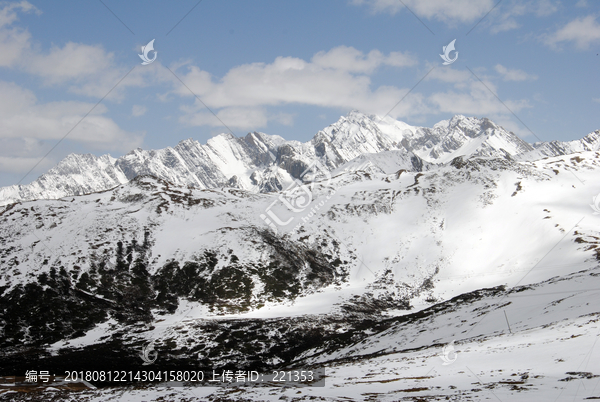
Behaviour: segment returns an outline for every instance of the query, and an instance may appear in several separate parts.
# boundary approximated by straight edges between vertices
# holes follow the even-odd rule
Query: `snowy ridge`
[[[564,142],[555,141],[547,142],[539,142],[532,144],[534,149],[524,153],[522,155],[518,155],[518,159],[523,160],[535,160],[553,156],[566,155],[578,152],[593,151],[597,151],[600,147],[600,130],[596,130],[579,140]]]
[[[117,160],[109,155],[99,157],[89,154],[70,154],[56,166],[30,184],[6,187],[0,188],[0,200],[2,205],[22,200],[41,199],[57,199],[69,195],[80,195],[109,189],[125,183],[129,180],[120,168],[115,165]]]
[[[229,134],[221,134],[208,140],[204,145],[192,139],[181,141],[178,145],[158,150],[136,149],[117,159],[106,155],[99,157],[91,155],[70,155],[53,168],[30,184],[0,188],[0,205],[35,199],[55,199],[107,190],[141,175],[152,175],[178,185],[204,189],[226,186],[264,193],[282,190],[291,184],[293,179],[298,179],[307,168],[318,162],[332,171],[361,156],[363,160],[369,156],[387,152],[388,159],[377,157],[382,171],[388,172],[391,167],[410,170],[423,164],[413,157],[432,164],[449,162],[456,157],[513,157],[525,161],[597,149],[600,135],[597,131],[578,141],[529,144],[489,120],[458,115],[438,123],[433,128],[417,127],[395,120],[353,111],[318,133],[309,142],[287,141],[280,137],[255,132],[238,139]]]
[[[0,257],[0,285],[10,288],[55,266],[80,266],[79,276],[89,268],[95,257],[113,266],[117,265],[116,245],[149,242],[146,256],[148,273],[154,275],[171,261],[195,261],[207,251],[219,254],[216,271],[230,263],[230,253],[245,264],[259,264],[267,258],[264,250],[274,250],[276,237],[291,243],[286,246],[317,250],[329,262],[336,261],[336,275],[351,285],[363,289],[366,284],[385,279],[402,285],[395,296],[399,301],[434,276],[445,286],[436,288],[435,297],[444,299],[481,287],[518,277],[520,272],[535,263],[538,252],[527,245],[535,238],[537,247],[550,249],[579,218],[592,212],[589,206],[591,199],[600,189],[595,185],[582,185],[579,179],[586,183],[597,183],[600,161],[598,154],[590,152],[568,159],[556,157],[534,162],[517,162],[502,158],[456,158],[444,165],[414,166],[415,157],[403,159],[401,165],[386,165],[388,152],[397,161],[395,150],[355,159],[357,164],[342,165],[330,180],[313,183],[310,205],[294,213],[280,199],[280,193],[258,194],[251,191],[228,188],[202,190],[179,186],[151,176],[143,176],[109,191],[53,201],[42,200],[4,206],[0,210],[2,250]],[[555,257],[557,262],[579,264],[592,257],[593,249],[582,250],[572,239],[570,245]],[[283,226],[273,239],[265,234],[270,228],[261,217],[269,207],[293,231]],[[143,254],[132,245],[132,260]],[[262,239],[254,245],[249,245],[252,238]],[[304,264],[297,261],[295,270]],[[395,169],[408,165],[410,169]]]

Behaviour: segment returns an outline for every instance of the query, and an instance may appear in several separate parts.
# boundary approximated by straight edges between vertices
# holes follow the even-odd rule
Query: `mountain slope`
[[[384,385],[391,394],[372,398],[396,400],[395,391],[410,390],[420,397],[437,393],[439,384],[459,386],[469,400],[485,395],[472,385],[473,381],[495,390],[514,375],[532,372],[531,386],[556,388],[558,381],[578,373],[572,339],[592,341],[596,323],[593,291],[600,251],[599,218],[588,205],[600,188],[600,154],[591,151],[528,162],[504,157],[456,157],[444,164],[431,164],[404,150],[380,151],[376,142],[366,148],[377,152],[362,154],[310,183],[280,192],[262,193],[235,188],[200,189],[177,185],[153,176],[139,176],[112,189],[76,197],[15,203],[0,207],[0,304],[6,307],[0,312],[0,366],[18,374],[38,364],[53,370],[141,366],[140,349],[153,339],[160,358],[155,367],[197,367],[269,370],[293,365],[325,366],[332,370],[327,379],[358,391],[362,400]],[[475,380],[459,371],[444,378],[430,368],[442,346],[453,339],[481,380]],[[551,353],[553,362],[533,367],[523,358],[515,369],[500,356],[510,332],[514,350],[526,350],[529,357]],[[395,376],[408,362],[419,368],[417,375]],[[339,154],[325,152],[320,160],[335,167]],[[526,349],[531,334],[545,343]],[[507,336],[501,309],[506,311],[511,327]],[[324,391],[341,400],[337,385]],[[484,371],[479,366],[490,361],[490,355],[499,359]],[[268,399],[259,389],[251,395]],[[363,383],[373,376],[381,383]],[[456,393],[441,392],[441,399]],[[358,128],[350,138],[360,137]],[[569,361],[564,369],[559,359]]]
[[[363,168],[342,170],[330,179],[313,183],[311,205],[296,214],[292,223],[301,225],[285,234],[272,232],[259,216],[275,199],[282,219],[285,207],[277,194],[259,194],[237,189],[190,189],[145,175],[106,192],[54,201],[39,200],[0,208],[0,291],[5,310],[0,313],[2,347],[0,366],[20,372],[38,364],[53,369],[91,369],[89,358],[100,364],[140,367],[139,349],[153,339],[159,358],[154,367],[229,367],[266,371],[284,368],[326,368],[327,378],[325,388],[253,387],[243,392],[251,401],[319,395],[327,400],[397,400],[399,396],[436,400],[477,400],[499,396],[508,400],[555,399],[564,396],[592,396],[597,373],[586,361],[598,352],[593,348],[598,330],[598,218],[589,206],[591,195],[599,191],[600,155],[588,151],[572,158],[554,157],[534,162],[519,162],[501,158],[459,158],[421,172],[382,173],[369,164]],[[231,389],[200,388],[194,391],[210,400],[236,396]],[[443,366],[443,347],[453,341],[458,360]],[[114,387],[86,393],[91,401],[114,397]],[[152,389],[152,397],[185,398],[186,390],[171,391],[168,397],[160,387]],[[149,399],[148,389],[122,390],[129,396]],[[376,156],[395,159],[393,151]],[[584,392],[577,385],[578,381],[586,382]],[[319,210],[306,214],[325,201]]]
[[[382,310],[418,306],[498,283],[516,284],[546,252],[558,268],[537,269],[527,274],[527,281],[544,280],[555,274],[594,264],[595,248],[593,215],[573,229],[582,216],[590,216],[589,200],[600,188],[582,185],[578,179],[597,184],[600,161],[594,152],[567,161],[557,158],[534,162],[519,162],[495,158],[456,158],[449,163],[421,172],[400,171],[390,174],[375,169],[370,165],[341,171],[329,179],[313,183],[305,205],[284,203],[286,193],[260,194],[238,189],[195,189],[182,187],[145,175],[109,191],[54,201],[39,200],[0,208],[0,286],[5,296],[19,287],[52,275],[70,278],[64,289],[70,295],[77,289],[114,302],[128,293],[109,278],[121,275],[124,286],[132,286],[140,279],[146,284],[143,308],[147,320],[151,311],[172,312],[185,299],[205,309],[201,316],[239,312],[301,314],[318,298],[320,311],[327,313],[339,308],[357,311],[372,302]],[[395,153],[378,153],[376,157],[396,159]],[[263,216],[271,217],[270,225]]]

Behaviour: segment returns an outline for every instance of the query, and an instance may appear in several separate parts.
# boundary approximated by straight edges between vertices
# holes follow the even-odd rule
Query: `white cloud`
[[[205,125],[216,127],[221,125],[220,119],[232,129],[256,129],[267,125],[269,121],[277,120],[276,116],[268,113],[267,107],[294,104],[310,105],[344,110],[355,109],[384,116],[393,108],[390,115],[395,118],[418,118],[429,114],[448,113],[506,118],[512,118],[506,106],[516,113],[531,106],[527,100],[503,99],[504,105],[490,91],[499,92],[493,81],[499,78],[485,76],[485,70],[476,70],[488,89],[468,71],[448,67],[432,69],[425,81],[436,81],[451,85],[451,89],[439,91],[427,96],[419,92],[418,88],[407,94],[419,77],[414,78],[403,88],[388,86],[373,87],[370,76],[358,72],[370,71],[384,63],[386,56],[371,52],[366,55],[352,48],[339,48],[326,52],[320,52],[308,62],[298,58],[280,57],[270,64],[258,63],[239,66],[231,69],[220,81],[194,66],[187,65],[187,74],[179,76],[200,99],[218,115],[218,120],[196,99],[194,104],[180,108],[185,114],[179,119],[183,124],[196,126]],[[497,65],[496,71],[504,81],[534,80],[538,77],[519,70]],[[174,92],[181,96],[191,96],[189,89],[178,84]],[[337,54],[341,57],[328,59]]]
[[[93,107],[94,103],[76,102],[52,102],[40,104],[33,93],[12,83],[0,81],[0,137],[2,143],[16,139],[26,139],[30,141],[49,140],[58,140],[73,129],[67,138],[98,149],[106,149],[120,151],[126,151],[141,145],[143,135],[122,130],[112,119],[103,116],[107,111],[106,106],[99,104],[85,119],[81,120]]]
[[[133,105],[132,110],[132,116],[137,117],[142,116],[146,113],[147,109],[145,106],[139,105]]]
[[[219,79],[186,61],[170,66],[187,86],[183,86],[159,61],[147,66],[135,68],[111,94],[113,101],[122,99],[124,89],[129,86],[142,87],[151,84],[169,82],[175,87],[173,91],[162,96],[167,102],[172,94],[193,99],[188,87],[217,114],[218,120],[197,100],[181,108],[183,114],[178,121],[189,126],[221,126],[220,119],[232,129],[253,129],[266,126],[270,120],[285,125],[293,124],[293,115],[271,111],[268,107],[299,104],[345,110],[358,109],[368,113],[384,115],[403,98],[390,114],[394,118],[421,117],[427,114],[452,111],[464,114],[500,113],[497,100],[476,87],[469,72],[447,68],[434,70],[428,78],[455,85],[451,91],[440,92],[427,97],[415,90],[405,97],[419,77],[410,73],[401,87],[372,85],[371,76],[378,68],[404,68],[418,65],[417,59],[408,53],[396,52],[385,54],[378,50],[363,52],[352,47],[342,46],[316,53],[309,61],[293,57],[279,57],[270,63],[245,64],[233,68]],[[71,42],[45,50],[33,45],[29,33],[10,26],[17,20],[17,12],[37,10],[27,2],[0,9],[0,66],[19,68],[40,78],[46,86],[63,86],[72,92],[94,97],[94,101],[104,96],[129,70],[116,65],[114,54],[99,46]],[[34,94],[15,85],[0,82],[0,138],[4,142],[10,139],[21,138],[36,141],[61,138],[94,105],[82,102],[55,102],[39,104]],[[120,129],[113,120],[106,117],[107,108],[101,103],[67,138],[98,148],[127,150],[140,146],[143,136]],[[420,17],[448,22],[469,22],[481,17],[494,6],[492,0],[435,0],[427,1],[403,0]],[[393,11],[400,1],[374,0],[354,1],[369,4],[377,11]],[[522,71],[496,67],[505,80],[519,80],[525,75],[528,79],[533,78]],[[147,111],[144,106],[134,105],[131,116],[141,116]],[[528,107],[525,101],[507,101],[517,109]]]
[[[383,86],[373,89],[369,73],[378,67],[385,65],[399,67],[414,65],[416,61],[410,56],[397,52],[385,55],[376,50],[366,54],[349,47],[339,47],[326,52],[319,52],[308,62],[298,58],[288,57],[277,57],[273,63],[256,63],[243,65],[232,68],[221,80],[215,80],[209,73],[194,66],[187,66],[187,74],[179,74],[186,87],[175,81],[176,86],[175,93],[186,97],[191,96],[190,89],[210,108],[225,110],[216,112],[226,124],[242,128],[254,128],[264,126],[273,116],[268,115],[260,108],[289,104],[300,104],[335,108],[347,110],[355,108],[370,113],[384,114],[405,95],[408,89]],[[184,116],[181,120],[194,125],[220,123],[212,116],[207,115],[197,104],[196,108],[183,108],[186,113],[201,113],[197,116]],[[411,108],[400,107],[393,113],[406,113],[413,110],[423,109],[418,96],[411,96],[406,102]]]
[[[600,42],[600,24],[596,21],[596,17],[589,15],[588,16],[574,19],[552,34],[546,35],[541,38],[545,44],[553,48],[558,48],[558,44],[564,42],[573,42],[576,46],[578,48],[582,50],[588,49],[592,44]]]
[[[164,80],[163,66],[158,63],[134,69],[117,66],[114,60],[114,54],[105,50],[102,46],[90,45],[69,42],[62,47],[53,47],[47,52],[27,52],[22,59],[23,68],[30,73],[42,78],[44,84],[49,86],[66,85],[70,92],[99,99],[109,94],[106,98],[115,101],[120,101],[124,96],[124,92],[127,87],[144,87],[153,82]]]
[[[11,3],[5,4],[1,10],[0,8],[0,28],[11,24],[18,19],[17,14],[15,10],[19,10],[22,12],[28,12],[33,11],[38,14],[42,13],[37,8],[30,3],[26,1],[20,1],[22,2]]]
[[[560,4],[558,1],[544,0],[539,0],[535,5],[535,14],[539,16],[547,16],[552,14],[558,11],[559,5]]]
[[[32,11],[39,14],[39,10],[26,1],[16,3],[9,3],[0,8],[0,66],[7,67],[13,66],[19,62],[24,52],[30,48],[30,33],[26,30],[15,28],[10,28],[10,25],[18,19],[17,15],[17,11],[24,12],[28,12]]]
[[[509,69],[505,67],[498,63],[495,67],[496,72],[500,74],[504,81],[515,81],[536,80],[538,77],[535,75],[529,74],[521,70],[515,69]]]
[[[112,66],[114,54],[105,52],[101,46],[93,46],[69,42],[63,48],[53,46],[47,54],[38,53],[29,55],[27,64],[29,72],[37,75],[45,79],[48,84],[56,84],[63,83],[70,80],[84,79],[92,77],[102,73]]]
[[[494,7],[494,0],[402,0],[406,7],[398,0],[352,0],[352,3],[358,5],[367,5],[375,12],[387,12],[394,14],[406,8],[407,7],[419,17],[431,20],[436,20],[451,23],[457,22],[464,23],[473,22],[487,13]]]
[[[517,18],[527,15],[533,15],[539,17],[549,16],[557,11],[560,3],[556,0],[531,0],[527,1],[519,0],[514,0],[511,2],[504,1],[498,8],[500,12],[496,14],[492,14],[488,17],[492,33],[496,33],[515,29],[522,26],[517,22]]]
[[[66,85],[71,92],[96,98],[103,98],[125,75],[130,68],[116,66],[114,54],[105,50],[102,46],[68,42],[62,46],[54,46],[46,51],[32,42],[31,35],[28,30],[13,26],[14,22],[18,20],[18,12],[41,12],[25,0],[19,3],[0,4],[0,67],[16,68],[41,78],[43,84],[50,86]],[[141,69],[136,69],[111,92],[107,99],[120,100],[123,96],[123,90],[129,86],[142,87],[154,79],[153,75],[160,76],[161,66],[154,65]]]
[[[516,29],[520,27],[520,24],[517,23],[515,19],[511,18],[507,18],[496,24],[491,28],[491,32],[493,33],[497,33],[511,30]]]

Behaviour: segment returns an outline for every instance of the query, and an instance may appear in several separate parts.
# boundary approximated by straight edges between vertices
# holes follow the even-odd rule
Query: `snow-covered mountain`
[[[516,348],[525,348],[532,333],[545,342],[536,353],[554,353],[563,349],[562,339],[577,335],[591,342],[595,323],[584,317],[595,314],[594,282],[597,275],[600,219],[588,205],[600,188],[600,153],[584,152],[574,156],[523,162],[500,157],[458,157],[420,172],[400,170],[390,174],[360,160],[311,185],[308,205],[290,212],[281,192],[263,194],[234,188],[200,189],[179,186],[151,176],[140,176],[111,190],[77,197],[10,204],[0,208],[0,302],[5,308],[0,313],[1,342],[0,367],[23,373],[40,362],[53,369],[83,369],[90,355],[99,366],[119,363],[122,368],[141,364],[139,349],[152,339],[162,364],[218,368],[229,366],[267,370],[274,367],[325,366],[334,370],[330,381],[358,389],[372,389],[345,373],[375,370],[382,360],[399,371],[405,358],[416,363],[427,386],[413,388],[425,396],[446,380],[437,350],[454,339],[468,364],[484,370],[488,353],[498,354],[507,335],[497,315],[507,311]],[[494,369],[478,372],[489,385],[515,374],[532,373],[531,384],[548,384],[535,376],[581,373],[570,343],[564,343],[565,350],[554,362],[530,367],[523,358],[517,368],[499,360],[496,366],[508,371],[494,381]],[[261,216],[269,209],[295,229],[274,231]],[[456,373],[452,377],[463,391],[476,398],[486,393],[472,390],[472,377]],[[376,153],[378,166],[390,166],[399,150]],[[385,370],[368,376],[387,382],[394,374]],[[413,376],[400,376],[400,384],[414,383]],[[328,392],[343,399],[330,384]]]
[[[254,132],[239,139],[229,134],[220,134],[203,144],[191,139],[182,141],[174,147],[157,150],[136,149],[117,159],[107,155],[101,156],[72,154],[30,184],[0,188],[0,206],[13,202],[37,199],[56,199],[67,196],[87,194],[116,187],[140,175],[151,175],[168,181],[176,185],[189,186],[200,189],[226,187],[233,187],[256,192],[272,192],[284,189],[317,162],[332,171],[357,158],[370,159],[375,167],[380,159],[372,156],[384,152],[396,151],[397,159],[393,164],[379,167],[384,172],[391,173],[390,169],[415,171],[426,168],[427,163],[446,163],[458,156],[516,157],[522,160],[531,160],[595,149],[600,143],[598,131],[580,140],[562,143],[558,142],[529,144],[487,119],[459,116],[438,123],[432,128],[416,127],[388,118],[384,119],[355,111],[319,132],[309,142],[287,141],[280,137]]]
[[[600,198],[600,153],[593,150],[529,160],[518,157],[541,147],[527,144],[488,121],[458,116],[429,129],[352,113],[303,144],[255,133],[241,139],[221,135],[204,146],[188,140],[169,151],[136,151],[116,161],[105,157],[103,178],[121,183],[112,188],[84,195],[10,203],[0,208],[0,376],[34,369],[71,370],[143,368],[139,350],[151,340],[159,356],[154,368],[193,367],[269,370],[280,368],[327,367],[327,387],[319,389],[254,388],[243,393],[247,400],[273,400],[311,397],[321,391],[331,400],[398,400],[400,394],[427,400],[482,400],[497,392],[511,400],[532,400],[528,390],[544,388],[543,400],[554,400],[570,381],[586,381],[598,375],[584,363],[593,355],[598,325],[598,262],[600,258]],[[206,172],[210,164],[229,184],[205,188],[187,182],[199,177],[193,170]],[[299,175],[316,160],[329,174],[311,176],[312,181],[286,188],[286,181]],[[451,372],[437,354],[453,340],[460,355]],[[208,400],[241,399],[232,390],[198,390]],[[67,163],[54,173],[85,184],[86,170],[69,169]],[[110,388],[85,395],[92,400],[115,399]],[[235,169],[215,162],[221,157],[239,161]],[[131,400],[153,399],[139,390],[131,389]],[[94,157],[72,157],[76,164],[94,164]],[[155,396],[178,401],[178,397],[155,389]],[[162,175],[173,175],[173,182],[148,173],[158,171]],[[573,143],[559,152],[574,150],[583,143]],[[125,165],[139,170],[131,179]],[[597,140],[592,134],[583,141],[589,146]],[[241,166],[264,166],[243,172]],[[348,399],[346,388],[359,395]]]

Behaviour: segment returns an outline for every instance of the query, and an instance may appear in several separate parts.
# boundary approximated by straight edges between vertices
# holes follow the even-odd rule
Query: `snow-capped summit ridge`
[[[229,186],[256,192],[280,191],[299,178],[317,162],[333,171],[360,157],[363,162],[368,158],[381,172],[394,168],[411,170],[426,163],[448,163],[457,156],[513,158],[517,160],[534,160],[546,157],[598,149],[600,145],[600,131],[596,131],[578,141],[540,143],[530,144],[488,119],[456,115],[449,119],[440,121],[430,128],[410,125],[387,116],[368,115],[355,109],[318,133],[309,141],[304,143],[253,131],[240,139],[227,132],[210,138],[204,145],[190,137],[181,141],[173,147],[155,150],[135,149],[120,157],[71,154],[32,183],[0,188],[0,205],[20,201],[38,199],[52,199],[106,190],[127,182],[140,175],[152,175],[178,185],[190,186],[202,189]]]

